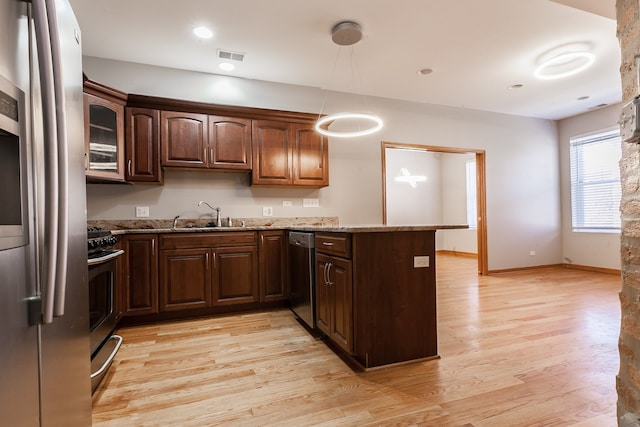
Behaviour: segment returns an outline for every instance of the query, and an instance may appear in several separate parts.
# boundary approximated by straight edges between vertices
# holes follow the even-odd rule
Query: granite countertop
[[[337,226],[262,226],[228,227],[196,227],[160,228],[130,229],[118,229],[112,230],[112,234],[116,235],[131,234],[161,234],[184,233],[203,233],[222,232],[245,231],[284,230],[311,232],[359,233],[374,232],[399,232],[422,231],[431,231],[447,229],[467,229],[468,225],[423,225],[401,226],[369,225]]]
[[[446,229],[465,229],[469,226],[465,224],[451,225],[444,224],[436,225],[406,225],[402,226],[377,224],[367,225],[339,225],[338,217],[297,217],[293,218],[234,218],[232,224],[239,224],[244,222],[246,226],[218,227],[205,227],[211,219],[180,219],[176,228],[172,227],[172,220],[94,220],[88,221],[88,226],[100,227],[106,230],[111,230],[114,235],[133,234],[197,233],[246,231],[281,230],[289,230],[315,232],[337,232],[352,233],[375,232],[420,231],[432,231]]]
[[[297,227],[286,227],[290,230],[316,232],[337,232],[354,233],[377,232],[393,232],[416,231],[432,231],[446,229],[465,229],[469,228],[467,224],[453,225],[405,225],[401,226],[395,225],[375,225],[351,225],[329,226],[305,227],[295,226]]]

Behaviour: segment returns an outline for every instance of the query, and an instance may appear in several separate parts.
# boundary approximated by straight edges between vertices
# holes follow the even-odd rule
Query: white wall
[[[443,194],[442,213],[445,223],[456,224],[467,224],[466,172],[466,162],[470,160],[475,162],[475,154],[469,154],[441,153]],[[477,253],[477,229],[461,229],[459,230],[443,230],[439,233],[438,249],[470,253]]]
[[[572,232],[570,180],[570,163],[569,146],[571,137],[589,133],[617,126],[616,122],[619,118],[621,107],[620,103],[608,107],[563,120],[558,122],[558,130],[561,166],[562,210],[562,232],[563,262],[584,266],[591,266],[604,268],[621,269],[620,252],[620,233],[600,233]]]
[[[391,148],[387,148],[385,152],[386,162],[386,193],[387,225],[445,224],[442,213],[442,176],[440,154],[425,151]],[[406,182],[398,182],[393,178],[402,175],[401,168],[407,169],[411,175],[419,175],[427,177],[425,182],[415,182],[415,188]]]
[[[449,153],[400,148],[386,148],[385,153],[387,225],[440,224],[467,224],[466,187],[466,160],[475,160],[475,154]],[[477,229],[465,230],[440,230],[436,236],[436,249],[472,253],[477,253]],[[427,181],[415,183],[415,188],[406,182],[397,182],[394,177],[401,175],[401,168],[407,169],[413,175],[425,176]]]
[[[260,216],[262,206],[274,206],[274,216],[339,216],[341,224],[380,224],[382,220],[382,188],[381,141],[444,146],[486,150],[488,248],[489,270],[561,263],[559,168],[556,123],[551,121],[464,109],[373,98],[368,98],[368,105],[385,119],[385,127],[377,134],[352,140],[330,140],[330,186],[321,190],[269,189],[250,188],[246,177],[226,174],[184,172],[167,173],[164,187],[117,185],[88,185],[88,219],[133,219],[135,205],[149,205],[154,218],[171,218],[178,212],[188,211],[202,198],[222,206],[224,215],[249,217]],[[320,89],[240,79],[84,57],[85,72],[89,78],[127,92],[216,103],[318,113],[324,94]],[[332,113],[361,102],[361,97],[330,92],[323,113]],[[321,208],[300,208],[302,197],[316,197],[320,199]],[[297,206],[286,208],[281,207],[281,200],[292,200]],[[530,258],[529,251],[536,249],[538,255]]]

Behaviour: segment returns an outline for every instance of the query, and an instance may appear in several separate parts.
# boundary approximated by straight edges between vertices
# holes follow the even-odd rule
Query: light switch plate
[[[147,206],[136,206],[136,209],[135,214],[136,218],[148,218],[149,216],[149,207]]]
[[[414,268],[425,268],[429,267],[429,256],[414,256]]]
[[[265,216],[273,216],[273,208],[271,207],[263,207],[262,215]]]
[[[311,199],[303,199],[303,207],[319,207],[319,199],[315,198]]]
[[[283,202],[282,200],[282,206],[285,207],[292,207],[292,202],[288,200],[284,200]]]

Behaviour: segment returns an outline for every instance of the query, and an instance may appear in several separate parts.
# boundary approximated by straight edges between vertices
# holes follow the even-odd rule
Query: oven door
[[[88,259],[89,288],[91,367],[92,371],[91,375],[92,391],[95,391],[99,383],[106,373],[122,342],[122,338],[113,334],[118,320],[115,308],[115,270],[116,258],[125,252],[121,250],[114,250],[110,251],[105,251]]]

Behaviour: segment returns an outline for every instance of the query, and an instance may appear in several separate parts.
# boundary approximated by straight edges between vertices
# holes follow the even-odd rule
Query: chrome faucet
[[[177,222],[179,217],[180,219],[180,215],[176,215],[173,220],[173,223],[172,228],[175,229],[177,228]]]
[[[215,211],[216,211],[216,224],[217,228],[222,226],[221,215],[221,208],[219,207],[213,208],[210,204],[205,201],[199,201],[197,206],[201,206],[203,204],[207,205],[210,208]]]

